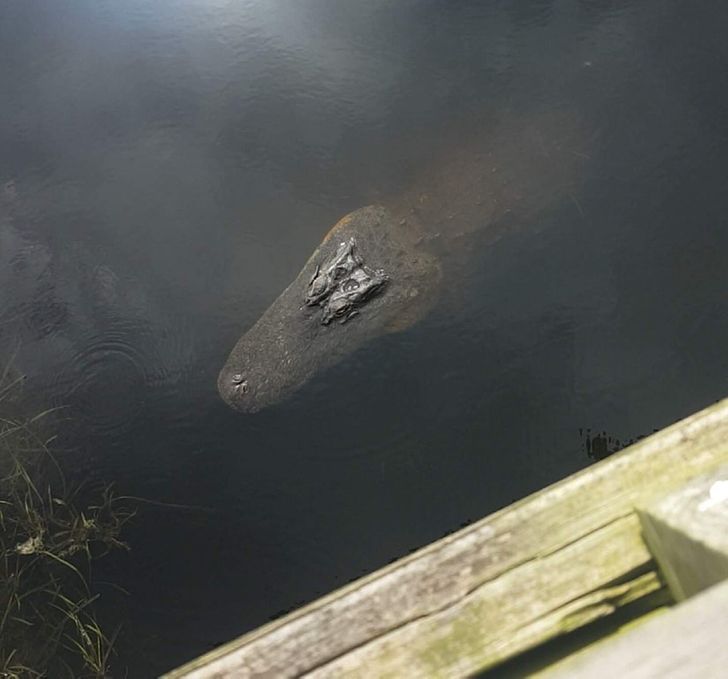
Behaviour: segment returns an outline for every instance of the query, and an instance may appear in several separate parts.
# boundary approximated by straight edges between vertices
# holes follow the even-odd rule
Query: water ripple
[[[159,358],[153,338],[148,337],[148,329],[137,321],[126,319],[117,319],[112,326],[77,343],[70,348],[71,356],[58,375],[59,384],[52,387],[52,392],[73,409],[74,416],[89,425],[94,432],[101,434],[117,433],[127,430],[144,409],[149,387],[165,377],[166,370]]]

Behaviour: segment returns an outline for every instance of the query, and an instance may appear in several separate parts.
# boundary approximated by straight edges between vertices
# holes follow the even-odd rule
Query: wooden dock
[[[494,670],[501,676],[522,676],[543,671],[545,677],[605,676],[604,663],[633,668],[629,677],[670,676],[670,669],[685,668],[693,654],[681,646],[690,638],[684,631],[694,621],[717,646],[728,636],[728,615],[722,616],[728,597],[728,545],[728,398],[576,474],[428,546],[305,607],[237,639],[165,675],[166,679],[210,679],[224,677],[393,677],[463,677]],[[693,676],[710,677],[719,665],[696,657]],[[649,665],[649,648],[662,638],[662,666]],[[665,633],[675,637],[675,643],[665,643]],[[713,655],[727,667],[725,654]]]

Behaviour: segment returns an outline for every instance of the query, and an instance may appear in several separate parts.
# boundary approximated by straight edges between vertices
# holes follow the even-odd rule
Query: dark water
[[[134,549],[99,564],[102,616],[124,622],[117,659],[133,678],[157,674],[588,464],[592,432],[623,441],[652,432],[728,393],[728,40],[728,5],[717,0],[436,2],[202,1],[5,0],[0,7],[0,339],[4,356],[19,344],[17,366],[29,376],[24,390],[37,408],[68,404],[63,438],[68,466],[87,483],[113,482],[125,493],[195,509],[143,506],[127,537]],[[253,417],[228,412],[215,392],[215,377],[236,339],[289,283],[330,226],[343,214],[407,186],[433,158],[433,144],[455,129],[509,110],[575,111],[594,138],[579,189],[486,248],[474,236],[471,263],[445,278],[450,300],[408,331],[378,340],[312,383],[287,403]],[[127,597],[104,584],[108,580],[129,590]]]

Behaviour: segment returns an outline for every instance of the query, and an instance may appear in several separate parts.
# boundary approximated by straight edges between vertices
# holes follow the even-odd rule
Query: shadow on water
[[[99,565],[99,615],[124,622],[117,661],[134,677],[152,676],[583,467],[619,445],[599,431],[625,442],[674,421],[726,394],[727,361],[725,167],[728,156],[725,31],[728,9],[718,1],[690,7],[678,0],[638,2],[358,3],[328,1],[223,3],[6,2],[0,10],[2,114],[0,121],[0,349],[16,355],[38,409],[63,404],[68,414],[60,444],[68,472],[90,486],[112,481],[120,493],[146,498],[126,538],[133,549]],[[575,112],[593,140],[572,190],[492,232],[476,232],[448,263],[438,306],[423,320],[399,334],[378,338],[306,385],[291,399],[252,417],[228,411],[215,392],[216,375],[235,342],[290,282],[333,223],[348,211],[409,193],[425,177],[437,176],[442,149],[457,139],[467,156],[473,136],[507,115],[554,110]],[[457,189],[472,172],[445,176]],[[529,195],[549,185],[534,180]],[[453,197],[444,190],[437,208]]]

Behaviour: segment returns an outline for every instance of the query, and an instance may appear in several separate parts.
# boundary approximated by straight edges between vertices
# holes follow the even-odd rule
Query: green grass
[[[122,539],[122,530],[134,513],[127,498],[119,498],[107,487],[93,503],[81,503],[75,492],[68,488],[51,448],[52,440],[43,434],[47,426],[47,412],[28,419],[2,414],[11,410],[9,396],[18,385],[7,369],[0,377],[0,676],[7,679],[43,677],[80,679],[107,677],[117,630],[110,633],[101,629],[94,612],[94,604],[99,595],[89,589],[91,563],[112,550],[128,548]]]

